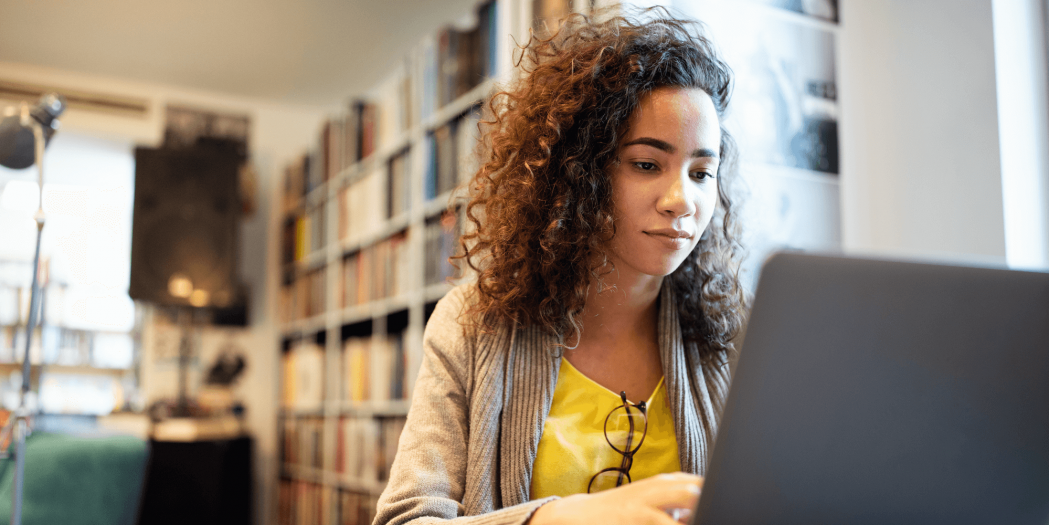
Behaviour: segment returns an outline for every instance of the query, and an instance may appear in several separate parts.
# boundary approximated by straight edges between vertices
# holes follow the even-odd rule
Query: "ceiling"
[[[335,105],[374,86],[423,36],[470,14],[477,0],[113,0],[82,1],[58,0],[0,0],[0,62],[13,62],[267,99],[275,102],[325,107]]]

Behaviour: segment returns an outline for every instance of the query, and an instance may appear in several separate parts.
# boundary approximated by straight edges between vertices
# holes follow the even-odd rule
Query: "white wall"
[[[1047,67],[1045,23],[1045,0],[992,0],[999,122],[999,140],[1001,153],[1006,253],[1009,266],[1019,268],[1049,268],[1049,155],[1049,90],[1047,86]]]
[[[62,117],[63,129],[80,134],[133,142],[143,145],[158,145],[162,136],[164,107],[169,102],[223,111],[247,113],[252,119],[250,150],[258,173],[257,206],[254,216],[245,218],[241,232],[240,273],[251,289],[251,326],[246,330],[209,330],[203,343],[233,340],[247,350],[248,368],[237,390],[247,405],[247,426],[255,438],[256,523],[275,522],[278,459],[277,426],[279,360],[276,317],[268,305],[277,305],[267,297],[278,290],[278,247],[269,233],[278,231],[279,218],[273,211],[281,191],[283,167],[292,158],[314,144],[323,118],[331,108],[301,107],[275,104],[267,101],[185,89],[173,86],[86,75],[20,64],[0,63],[0,77],[17,81],[138,97],[149,101],[150,113],[141,119],[70,110]],[[171,368],[144,366],[142,381],[148,400],[174,394]],[[148,364],[151,356],[143,355]]]
[[[841,105],[843,245],[850,252],[1006,264],[1006,248],[994,44],[991,0],[841,0]]]

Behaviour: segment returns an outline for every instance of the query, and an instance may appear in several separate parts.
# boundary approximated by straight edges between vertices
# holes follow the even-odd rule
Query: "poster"
[[[838,120],[839,114],[836,61],[836,27],[814,18],[799,17],[782,11],[808,2],[761,0],[750,2],[727,0],[697,0],[675,4],[684,14],[703,22],[717,49],[733,71],[734,87],[724,125],[735,139],[739,150],[738,175],[730,189],[743,232],[740,240],[745,250],[741,276],[747,289],[754,292],[763,261],[776,250],[796,250],[814,252],[840,252],[842,234],[840,209]]]
[[[790,11],[837,23],[839,21],[838,14],[838,0],[753,0],[759,3]]]

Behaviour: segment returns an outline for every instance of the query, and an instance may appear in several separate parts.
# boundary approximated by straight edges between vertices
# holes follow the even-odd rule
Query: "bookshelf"
[[[423,327],[436,302],[452,288],[453,269],[447,261],[457,241],[458,215],[447,210],[455,186],[478,167],[472,157],[481,103],[495,90],[497,78],[510,72],[510,34],[525,2],[521,0],[479,1],[468,20],[425,37],[373,92],[350,103],[343,113],[332,115],[320,131],[315,148],[287,167],[281,209],[281,278],[279,300],[281,370],[278,427],[280,463],[278,523],[300,525],[370,523],[387,478],[407,411],[413,382],[421,363]]]
[[[446,261],[455,249],[462,217],[448,208],[456,187],[479,167],[474,154],[481,106],[512,74],[512,42],[527,42],[529,29],[549,30],[542,18],[609,5],[605,0],[479,0],[468,20],[426,36],[369,94],[351,102],[343,113],[331,116],[319,134],[316,148],[287,167],[281,211],[281,284],[278,309],[281,339],[281,408],[278,419],[280,458],[278,522],[283,525],[368,524],[373,520],[376,502],[384,487],[409,406],[413,383],[421,364],[423,327],[438,300],[451,290],[454,268]]]

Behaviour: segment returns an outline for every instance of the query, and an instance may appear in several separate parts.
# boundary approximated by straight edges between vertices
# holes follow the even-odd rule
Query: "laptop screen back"
[[[696,515],[695,524],[931,523],[972,524],[1001,523],[1046,525],[1049,521],[1049,274],[780,253],[769,260],[762,271],[749,325]]]

